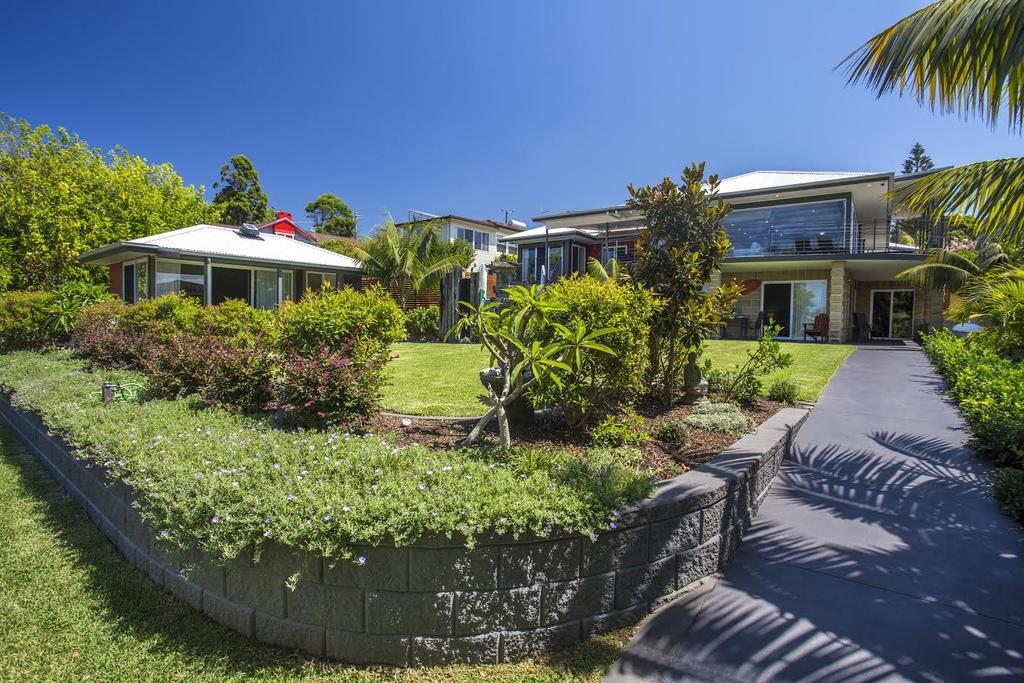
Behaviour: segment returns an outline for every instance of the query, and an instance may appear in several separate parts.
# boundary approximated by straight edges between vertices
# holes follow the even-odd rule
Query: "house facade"
[[[804,329],[827,316],[827,339],[838,342],[874,339],[912,339],[917,332],[943,326],[944,295],[896,280],[896,274],[924,260],[926,248],[942,245],[942,234],[922,221],[893,214],[887,193],[918,176],[898,176],[893,173],[757,171],[721,180],[718,194],[734,208],[724,222],[731,244],[730,253],[709,284],[714,287],[724,282],[740,282],[743,292],[730,323],[723,332],[726,336],[753,338],[768,317],[782,325],[781,339],[804,339]],[[585,272],[588,258],[634,262],[636,237],[644,228],[642,215],[624,205],[543,215],[534,219],[545,224],[502,239],[519,247],[520,279],[527,282],[549,281],[563,275]]]
[[[129,303],[177,291],[195,297],[210,305],[230,299],[241,299],[258,308],[269,309],[296,298],[306,289],[319,289],[325,284],[335,287],[361,287],[361,269],[356,260],[316,246],[316,236],[293,223],[289,214],[281,212],[275,220],[260,226],[197,225],[136,239],[114,243],[82,254],[79,259],[83,264],[108,267],[110,291]]]

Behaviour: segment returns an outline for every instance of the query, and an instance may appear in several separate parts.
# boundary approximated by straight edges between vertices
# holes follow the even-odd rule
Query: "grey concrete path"
[[[957,411],[941,395],[941,383],[918,347],[861,347],[840,368],[797,438],[792,458],[786,462],[735,560],[719,575],[651,616],[605,680],[818,681],[1024,679],[1024,534],[1016,522],[1000,514],[987,486],[988,467],[963,447],[967,436]]]

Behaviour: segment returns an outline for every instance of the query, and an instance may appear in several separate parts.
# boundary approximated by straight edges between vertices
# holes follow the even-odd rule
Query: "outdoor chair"
[[[869,326],[867,320],[867,316],[861,312],[855,312],[851,314],[853,318],[852,329],[853,341],[868,341],[869,337]]]
[[[809,336],[819,341],[827,341],[828,337],[829,319],[828,314],[822,313],[815,317],[813,323],[803,323],[803,331],[805,342]]]

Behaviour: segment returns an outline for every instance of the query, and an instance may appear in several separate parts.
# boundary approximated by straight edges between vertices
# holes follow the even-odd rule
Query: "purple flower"
[[[342,507],[342,511],[348,513],[350,510],[349,506],[346,505]]]
[[[280,463],[274,463],[273,466],[276,469],[280,469],[281,465]]]
[[[610,522],[608,526],[612,529],[617,529],[617,524],[614,522]]]
[[[329,514],[323,516],[324,521],[328,521],[328,522],[332,520],[332,516]]]
[[[159,537],[165,539],[169,537],[169,532],[166,530],[161,530],[159,533]]]
[[[359,556],[356,561],[357,565],[362,565],[366,563],[366,557],[364,556]]]
[[[547,483],[547,487],[550,491],[550,489],[553,489],[553,484],[550,482]]]
[[[420,482],[418,488],[421,490],[425,490],[426,488],[426,484],[422,482]]]
[[[211,522],[214,524],[216,524],[220,522],[220,520],[219,516],[215,515],[211,518]]]

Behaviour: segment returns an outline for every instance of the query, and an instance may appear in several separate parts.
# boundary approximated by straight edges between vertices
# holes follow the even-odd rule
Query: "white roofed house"
[[[941,231],[913,217],[894,216],[886,194],[916,176],[898,176],[891,172],[822,172],[756,171],[721,180],[719,195],[734,208],[724,222],[732,247],[712,285],[725,281],[741,282],[744,292],[735,310],[735,320],[725,331],[729,336],[754,337],[768,317],[782,325],[781,338],[841,341],[912,338],[917,332],[942,325],[943,295],[896,281],[895,274],[924,260],[926,249],[944,243]],[[612,258],[628,264],[634,260],[636,237],[644,228],[642,214],[623,205],[546,214],[533,219],[545,225],[501,239],[519,247],[521,281],[547,281],[565,274],[585,272],[588,257],[605,262]]]
[[[110,290],[130,304],[144,298],[175,292],[180,292],[200,299],[210,306],[228,299],[241,299],[258,308],[274,308],[286,299],[295,299],[307,288],[319,288],[324,285],[360,287],[361,267],[354,259],[316,246],[313,238],[304,238],[289,228],[290,218],[280,217],[263,226],[196,225],[140,238],[118,242],[83,253],[79,258],[82,263],[108,267]]]

